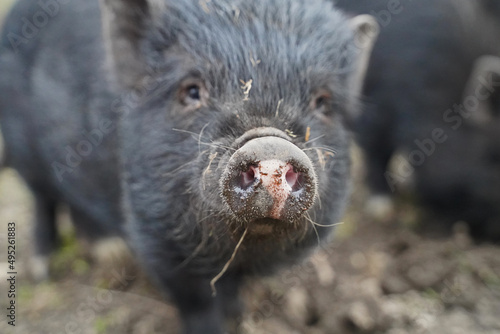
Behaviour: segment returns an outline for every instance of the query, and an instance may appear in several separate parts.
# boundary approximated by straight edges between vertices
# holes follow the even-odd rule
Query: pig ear
[[[101,14],[103,25],[103,35],[106,48],[108,63],[111,67],[114,77],[121,86],[131,88],[135,87],[146,72],[144,56],[141,52],[141,42],[144,37],[146,26],[149,23],[151,10],[150,0],[101,0]]]
[[[499,96],[500,92],[496,91],[498,85],[497,83],[500,77],[500,57],[487,55],[478,58],[475,62],[468,82],[464,91],[463,103],[467,104],[468,100],[473,100],[474,103],[478,103],[478,107],[471,114],[469,121],[473,123],[482,125],[492,121],[497,115],[500,110],[498,110],[499,105],[495,105],[494,98]]]
[[[350,78],[350,91],[356,96],[360,94],[362,89],[372,50],[379,33],[379,26],[375,18],[370,15],[359,15],[350,19],[350,25],[354,32],[355,40],[355,45],[358,51],[354,66],[355,71]]]

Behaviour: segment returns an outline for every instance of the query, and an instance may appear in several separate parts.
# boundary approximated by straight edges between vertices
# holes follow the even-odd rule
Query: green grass
[[[106,315],[107,316],[101,316],[97,318],[94,324],[94,328],[97,333],[99,334],[103,334],[107,333],[109,327],[112,320],[111,317]]]
[[[31,284],[27,285],[21,285],[19,288],[18,300],[22,303],[27,303],[31,301],[34,296],[34,286]]]
[[[436,300],[440,300],[441,298],[441,294],[434,289],[429,287],[425,289],[423,293],[424,296],[430,299]]]
[[[82,251],[76,237],[75,231],[72,229],[65,232],[61,233],[61,246],[57,253],[53,255],[52,262],[52,268],[56,274],[66,274],[70,272],[78,276],[86,274],[89,270],[90,266],[86,260],[82,258]]]

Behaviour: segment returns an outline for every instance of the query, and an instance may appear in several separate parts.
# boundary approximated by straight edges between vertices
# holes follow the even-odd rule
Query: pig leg
[[[96,241],[110,237],[109,232],[101,224],[90,217],[84,212],[73,207],[71,207],[71,218],[78,233],[78,234],[83,236],[87,239],[91,241]]]
[[[181,317],[185,327],[183,333],[188,334],[219,334],[224,333],[223,328],[223,314],[219,302],[219,298],[213,296],[210,286],[210,279],[206,277],[197,276],[186,273],[177,273],[174,277],[170,277],[167,282],[170,293],[174,300],[180,312]]]
[[[367,164],[366,180],[373,194],[378,195],[390,196],[391,192],[387,181],[385,175],[388,170],[388,165],[391,158],[393,154],[393,150],[389,149],[385,149],[380,147],[375,147],[365,149],[366,154]]]
[[[236,333],[236,330],[241,321],[241,317],[243,312],[244,307],[239,297],[240,277],[236,274],[227,273],[217,284],[217,302],[221,307],[225,321],[226,328],[230,329],[230,333]]]
[[[368,143],[365,143],[364,148],[367,169],[366,174],[366,181],[371,192],[371,196],[366,205],[366,211],[375,218],[380,220],[384,220],[391,216],[394,211],[394,205],[392,200],[391,191],[386,174],[388,171],[389,163],[394,151],[393,147],[389,143],[378,140],[379,141],[374,140]]]
[[[71,217],[77,231],[77,235],[82,235],[90,244],[86,245],[90,250],[90,256],[102,266],[108,268],[113,268],[119,266],[127,266],[127,264],[130,260],[130,253],[124,240],[119,236],[114,235],[101,224],[90,217],[85,213],[75,208],[71,208]]]
[[[35,255],[31,260],[31,273],[35,281],[41,281],[49,278],[49,255],[56,249],[58,242],[58,238],[56,224],[56,203],[50,199],[39,193],[34,192],[35,204],[35,221],[34,228],[35,250]]]

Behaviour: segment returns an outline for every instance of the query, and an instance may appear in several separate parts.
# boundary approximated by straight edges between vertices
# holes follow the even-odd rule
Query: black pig
[[[465,88],[462,102],[456,106],[456,112],[452,112],[450,107],[444,114],[445,120],[452,130],[447,133],[446,141],[437,145],[431,158],[417,172],[418,181],[415,187],[422,198],[422,202],[433,211],[444,217],[444,222],[452,223],[461,220],[468,222],[474,236],[485,239],[500,241],[500,89],[500,58],[496,56],[481,56],[475,62],[470,75],[470,79]]]
[[[222,319],[238,314],[237,290],[243,275],[269,272],[279,264],[291,263],[327,237],[340,218],[348,195],[349,156],[348,151],[349,135],[345,125],[356,109],[358,92],[377,25],[369,15],[348,19],[324,1],[178,1],[114,0],[66,2],[53,0],[35,2],[19,0],[5,23],[0,54],[0,121],[5,138],[8,164],[18,170],[33,191],[36,201],[36,233],[38,253],[43,260],[55,246],[54,207],[62,202],[69,205],[77,228],[95,238],[116,234],[124,236],[135,251],[141,263],[163,292],[168,292],[179,308],[187,333],[222,333]]]
[[[376,17],[381,27],[381,32],[373,51],[363,91],[366,97],[366,107],[355,123],[358,141],[364,150],[367,162],[367,182],[375,195],[368,205],[378,214],[384,212],[385,204],[375,208],[371,205],[388,203],[386,199],[403,183],[412,179],[418,199],[433,211],[443,214],[450,223],[459,220],[469,221],[477,235],[492,235],[491,231],[498,228],[500,195],[496,189],[500,189],[500,176],[496,165],[491,163],[490,152],[498,142],[495,136],[489,135],[468,115],[474,113],[474,97],[464,92],[470,81],[478,79],[473,68],[486,66],[482,55],[500,55],[500,46],[496,40],[500,33],[500,10],[498,1],[490,0],[475,1],[471,0],[380,0],[374,1],[356,0],[352,1],[338,0],[336,5],[354,15],[368,13]],[[498,88],[498,80],[491,80],[491,75],[484,75],[481,93],[490,95],[482,100],[491,100]],[[395,152],[401,153],[402,159],[395,159],[395,169],[389,169],[389,163]]]

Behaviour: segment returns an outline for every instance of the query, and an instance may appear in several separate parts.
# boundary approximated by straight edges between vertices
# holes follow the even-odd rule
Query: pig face
[[[170,4],[161,12],[152,14],[147,25],[155,25],[154,32],[145,31],[139,46],[147,51],[136,56],[141,63],[127,68],[121,67],[119,54],[114,53],[118,82],[141,93],[143,102],[125,112],[121,128],[124,154],[126,200],[137,221],[157,221],[152,226],[164,226],[180,220],[185,227],[178,230],[182,238],[191,235],[217,236],[218,247],[223,247],[221,240],[237,240],[246,229],[254,247],[295,247],[297,243],[316,243],[329,229],[324,227],[338,222],[346,199],[349,169],[347,120],[354,111],[363,57],[371,42],[356,43],[355,32],[363,29],[365,38],[373,26],[370,20],[363,19],[350,25],[344,17],[326,5],[303,6],[287,2],[282,4],[211,2],[201,6],[198,1]]]

